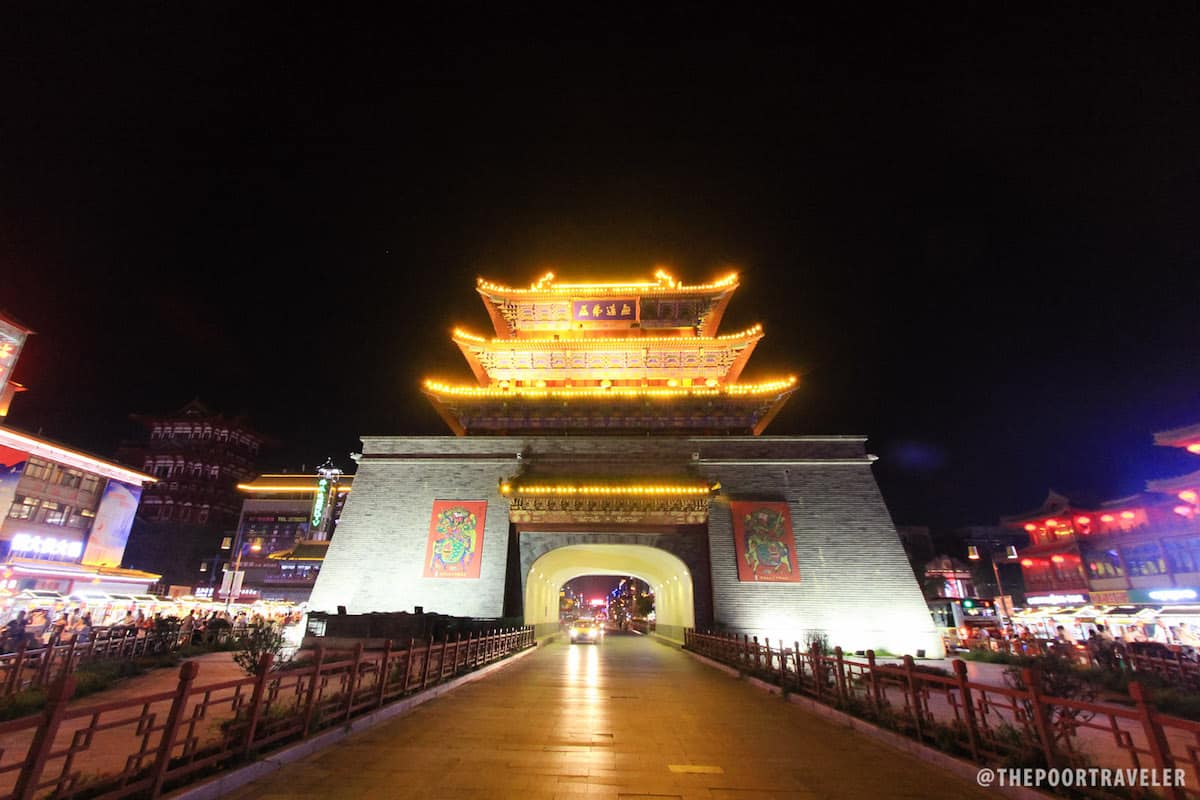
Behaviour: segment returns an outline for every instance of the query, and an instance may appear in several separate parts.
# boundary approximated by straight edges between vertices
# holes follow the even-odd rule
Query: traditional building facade
[[[7,426],[0,426],[0,537],[0,596],[9,596],[25,589],[57,591],[65,595],[75,591],[129,593],[143,593],[160,578],[156,573],[120,568],[126,543],[144,485],[153,485],[154,478],[110,461]]]
[[[145,428],[142,440],[123,444],[118,453],[118,460],[139,466],[159,480],[143,496],[124,559],[127,567],[153,571],[163,575],[163,594],[170,585],[190,589],[211,580],[209,556],[216,551],[219,543],[237,527],[242,500],[236,485],[256,475],[256,463],[263,438],[242,418],[227,418],[195,400],[175,412],[161,415],[137,415],[132,418]]]
[[[1039,509],[1003,519],[1004,524],[1024,529],[1031,543],[1020,552],[1029,604],[1110,604],[1157,605],[1200,602],[1200,470],[1182,476],[1148,481],[1146,492],[1089,506],[1080,506],[1052,491]],[[1155,444],[1183,449],[1200,455],[1200,425],[1155,433]]]
[[[491,338],[459,329],[452,335],[477,380],[475,386],[430,379],[423,391],[457,437],[364,437],[353,491],[313,592],[310,606],[316,610],[397,611],[419,606],[445,613],[484,617],[517,616],[545,631],[557,629],[560,589],[571,578],[590,574],[633,575],[653,586],[659,634],[679,639],[685,627],[720,627],[791,642],[816,632],[849,649],[876,647],[938,655],[942,646],[875,482],[863,436],[761,436],[796,387],[795,377],[740,380],[762,328],[719,335],[719,322],[739,282],[736,274],[702,285],[684,285],[661,271],[649,282],[562,284],[549,274],[525,289],[480,280],[477,289],[496,330]]]

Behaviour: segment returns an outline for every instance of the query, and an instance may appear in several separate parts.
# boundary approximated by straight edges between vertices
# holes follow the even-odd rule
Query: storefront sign
[[[731,501],[731,505],[739,581],[747,582],[800,582],[789,509],[786,503],[772,502]]]
[[[1170,587],[1168,588],[1144,589],[1133,589],[1128,592],[1130,603],[1169,603],[1192,602],[1200,598],[1200,590],[1189,587]]]
[[[1063,594],[1054,594],[1027,596],[1026,601],[1027,605],[1059,605],[1078,604],[1087,602],[1087,595],[1082,593],[1067,593]]]
[[[576,300],[572,302],[572,320],[577,321],[636,321],[637,298],[622,298],[615,299]]]
[[[10,545],[10,553],[17,553],[56,556],[69,559],[79,559],[83,552],[83,543],[79,541],[38,536],[22,533],[14,536]]]
[[[487,501],[448,501],[438,500],[434,502],[423,572],[423,577],[444,578],[478,578],[480,574],[481,551]]]
[[[1095,591],[1090,593],[1091,603],[1095,605],[1121,605],[1130,602],[1129,593],[1125,590],[1108,590],[1106,591]]]

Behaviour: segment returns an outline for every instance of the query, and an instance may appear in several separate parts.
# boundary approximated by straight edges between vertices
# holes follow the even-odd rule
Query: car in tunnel
[[[580,643],[585,642],[598,643],[603,639],[604,629],[602,623],[596,619],[588,618],[581,618],[573,621],[569,628],[569,638],[572,643]]]

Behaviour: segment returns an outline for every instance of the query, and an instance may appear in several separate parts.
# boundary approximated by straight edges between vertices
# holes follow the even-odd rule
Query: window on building
[[[220,467],[217,465],[212,465],[209,469],[209,478],[215,480],[219,479],[220,475]]]
[[[94,494],[99,490],[101,479],[97,475],[85,474],[82,479],[80,486],[81,491]]]
[[[208,522],[209,512],[209,508],[206,506],[201,506],[196,513],[196,521],[202,524]]]
[[[223,429],[216,430],[216,441],[222,443],[227,442],[228,438],[228,431]]]
[[[229,550],[232,546],[232,537],[227,536],[222,539],[220,549],[225,550]]]
[[[26,520],[31,519],[36,511],[40,503],[37,499],[28,497],[17,496],[9,510],[8,517],[13,519]]]
[[[203,573],[207,572],[209,566],[208,562],[201,562],[199,570],[202,574]]]
[[[72,508],[67,516],[66,525],[68,527],[79,529],[87,528],[91,521],[90,517],[85,515],[82,510]]]
[[[83,478],[83,474],[80,470],[65,468],[67,469],[60,469],[55,482],[59,485],[69,488],[80,488]]]
[[[1163,544],[1168,566],[1171,572],[1200,572],[1200,539],[1190,538],[1166,539]]]
[[[1082,553],[1089,577],[1093,579],[1107,579],[1125,577],[1125,571],[1117,550],[1113,548],[1108,549],[1100,548],[1083,548]]]
[[[23,475],[26,477],[44,481],[50,479],[54,466],[52,463],[36,457],[31,456],[28,460]]]
[[[1142,544],[1122,547],[1121,554],[1126,564],[1128,573],[1131,577],[1160,575],[1166,573],[1166,564],[1161,550],[1156,542],[1147,542]]]
[[[52,501],[44,500],[42,503],[41,522],[50,525],[62,525],[66,520],[69,509],[61,504]]]

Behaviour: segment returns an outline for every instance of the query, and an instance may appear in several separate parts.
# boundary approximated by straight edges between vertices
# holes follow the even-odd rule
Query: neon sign
[[[321,525],[324,519],[328,493],[329,480],[321,477],[318,481],[318,488],[314,498],[311,516],[310,527],[314,530],[318,529]]]
[[[1176,589],[1162,589],[1149,591],[1148,596],[1153,600],[1164,602],[1175,602],[1183,600],[1193,600],[1197,598],[1198,594],[1196,590],[1187,588],[1178,588]]]
[[[38,536],[22,533],[13,537],[10,546],[10,553],[33,553],[39,555],[51,555],[77,559],[81,557],[83,552],[83,543],[79,541]]]
[[[1061,605],[1071,603],[1082,603],[1087,601],[1085,595],[1078,593],[1070,594],[1052,594],[1040,596],[1028,596],[1026,602],[1030,605]]]

